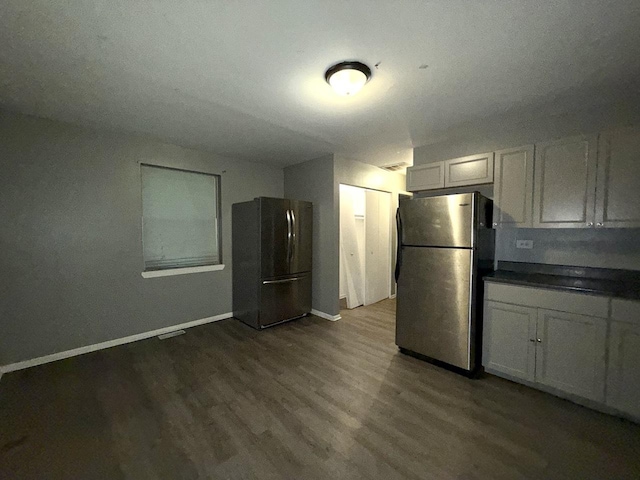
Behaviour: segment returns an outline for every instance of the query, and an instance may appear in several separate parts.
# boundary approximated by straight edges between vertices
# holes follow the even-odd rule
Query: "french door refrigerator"
[[[480,366],[482,298],[481,277],[484,271],[493,269],[494,237],[491,225],[492,201],[477,193],[469,193],[400,200],[397,216],[398,235],[396,335],[396,343],[404,353],[413,353],[471,375]]]
[[[233,305],[233,316],[252,326],[259,329],[306,315],[311,311],[312,229],[312,204],[309,202],[285,199],[259,197],[252,201],[234,204],[232,208]]]

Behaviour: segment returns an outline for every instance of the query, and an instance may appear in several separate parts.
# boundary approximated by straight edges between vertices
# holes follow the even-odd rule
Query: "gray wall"
[[[570,112],[560,111],[550,114],[548,108],[543,115],[541,109],[509,113],[493,118],[482,119],[459,127],[443,134],[444,139],[432,144],[414,148],[414,166],[477,153],[482,153],[521,145],[530,144],[582,133],[591,133],[623,125],[640,123],[640,111],[631,104],[619,105],[593,105],[582,110]],[[500,229],[496,233],[496,260],[504,260],[612,268],[640,269],[640,230],[531,229],[521,230]],[[534,239],[534,248],[530,250],[515,249],[515,239]],[[484,193],[489,196],[488,188]]]
[[[231,204],[261,196],[283,196],[283,171],[279,168],[235,160],[138,137],[89,130],[42,119],[0,112],[0,158],[3,166],[0,181],[0,246],[3,252],[0,258],[0,318],[3,324],[0,339],[0,364],[7,364],[220,314],[231,312]],[[142,278],[140,162],[188,169],[222,175],[222,254],[226,268],[222,271],[146,279]]]
[[[336,227],[339,217],[336,216],[335,205],[336,200],[334,184],[334,165],[333,154],[289,167],[284,168],[284,193],[287,198],[309,201],[313,203],[313,242],[312,305],[314,309],[331,315],[336,315],[340,312],[338,306],[339,288],[339,267],[338,258],[334,253],[334,247],[336,235]]]

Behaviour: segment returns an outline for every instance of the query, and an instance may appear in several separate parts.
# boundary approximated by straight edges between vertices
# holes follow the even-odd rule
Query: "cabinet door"
[[[494,179],[494,153],[485,153],[487,154],[474,155],[445,161],[445,187],[466,186],[480,184],[492,183]]]
[[[536,382],[573,394],[600,402],[604,401],[606,334],[606,320],[582,315],[538,309],[538,348],[536,354]]]
[[[429,164],[411,167],[407,169],[407,191],[415,191],[444,188],[445,184],[444,179],[444,162],[436,162]]]
[[[595,188],[597,157],[597,135],[572,137],[544,144],[536,144],[535,163],[534,216],[533,228],[587,228],[593,226],[595,211]]]
[[[627,227],[640,227],[640,162],[640,127],[624,129],[603,133],[599,140],[599,147],[597,181],[596,198],[596,226],[601,226],[614,228]]]
[[[537,309],[495,302],[485,302],[483,337],[483,365],[486,369],[533,382],[535,378],[535,362]]]
[[[390,230],[391,206],[391,195],[387,192],[365,190],[365,203],[366,207],[364,248],[365,258],[364,266],[365,274],[365,305],[369,305],[385,299],[390,296]]]
[[[640,418],[640,325],[635,325],[612,321],[609,342],[609,356],[607,382],[607,395],[606,404]]]
[[[495,153],[494,204],[493,220],[494,226],[532,228],[533,206],[534,146],[529,145],[522,147],[502,150]]]

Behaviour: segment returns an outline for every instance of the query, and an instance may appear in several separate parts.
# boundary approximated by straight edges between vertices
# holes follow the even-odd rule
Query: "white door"
[[[365,306],[390,297],[391,243],[390,239],[391,229],[391,198],[390,193],[370,190],[366,190],[365,233]]]
[[[503,373],[512,377],[523,379],[533,382],[535,377],[536,332],[537,309],[490,301],[485,304],[483,335],[483,365],[486,369]]]
[[[606,340],[607,321],[603,319],[570,313],[539,309],[538,314],[537,338],[540,340],[536,354],[536,381],[554,388],[600,402],[604,401]]]
[[[347,308],[354,308],[364,303],[364,253],[365,193],[363,189],[344,185],[340,185],[340,295],[346,297],[347,303]]]
[[[640,325],[612,321],[609,342],[609,363],[607,381],[607,397],[606,404],[640,418]]]

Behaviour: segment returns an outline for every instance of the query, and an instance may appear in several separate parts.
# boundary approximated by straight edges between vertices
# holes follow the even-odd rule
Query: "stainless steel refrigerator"
[[[260,329],[305,315],[311,311],[312,229],[312,203],[304,201],[261,197],[248,202],[239,203],[232,205],[233,306],[234,316],[251,326]]]
[[[403,352],[417,354],[458,369],[465,373],[472,373],[480,366],[482,299],[481,273],[493,269],[494,235],[491,227],[492,201],[476,192],[470,193],[401,200],[397,214],[398,236],[398,254],[396,272],[397,290],[396,343]]]

